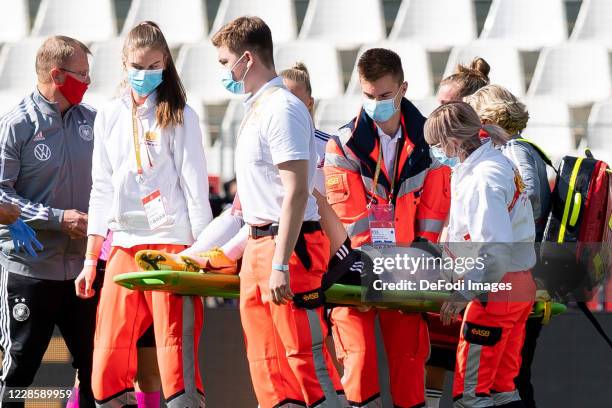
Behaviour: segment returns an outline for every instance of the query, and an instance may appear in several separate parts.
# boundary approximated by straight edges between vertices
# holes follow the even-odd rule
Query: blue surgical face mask
[[[244,84],[244,80],[250,68],[248,67],[243,76],[241,80],[237,81],[233,79],[233,74],[232,72],[235,67],[242,59],[246,54],[243,54],[232,66],[231,68],[225,71],[224,75],[221,80],[224,87],[230,92],[234,94],[244,94],[245,92]]]
[[[128,70],[128,80],[133,90],[140,96],[147,96],[153,92],[162,82],[163,78],[163,69],[147,70],[140,70],[132,68]]]
[[[399,107],[395,108],[395,99],[399,93],[401,89],[401,87],[393,98],[384,100],[378,101],[374,99],[365,99],[363,103],[363,108],[367,115],[373,120],[377,122],[385,122],[389,120],[393,115],[393,114],[399,110]]]
[[[443,165],[445,165],[451,168],[455,167],[456,165],[460,163],[458,157],[448,157],[441,147],[437,146],[433,146],[430,148],[431,156]]]

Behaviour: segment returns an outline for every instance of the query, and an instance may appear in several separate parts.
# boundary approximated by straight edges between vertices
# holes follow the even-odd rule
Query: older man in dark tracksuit
[[[38,51],[36,59],[37,88],[0,119],[0,203],[9,203],[19,206],[23,220],[35,230],[43,248],[33,257],[16,251],[7,227],[0,227],[0,349],[4,353],[0,375],[0,394],[4,401],[0,405],[8,407],[23,407],[23,401],[17,401],[14,388],[30,387],[57,324],[73,357],[73,366],[78,369],[80,384],[80,407],[94,407],[90,384],[92,365],[93,341],[97,299],[77,299],[73,281],[82,269],[86,246],[87,211],[91,186],[91,167],[95,110],[80,103],[90,81],[87,46],[69,37],[58,36],[48,38]]]

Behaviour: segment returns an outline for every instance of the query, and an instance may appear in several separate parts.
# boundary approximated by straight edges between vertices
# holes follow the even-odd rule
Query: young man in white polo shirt
[[[219,61],[227,70],[222,83],[231,93],[252,95],[245,101],[245,115],[239,131],[236,149],[236,176],[244,220],[249,226],[249,238],[244,254],[241,272],[240,309],[253,385],[261,408],[284,407],[346,407],[339,378],[323,341],[326,335],[322,308],[319,303],[321,279],[327,267],[329,255],[329,242],[321,230],[316,202],[313,193],[316,159],[313,122],[305,105],[285,88],[274,67],[272,37],[269,27],[258,17],[239,17],[221,28],[211,39],[218,52]]]

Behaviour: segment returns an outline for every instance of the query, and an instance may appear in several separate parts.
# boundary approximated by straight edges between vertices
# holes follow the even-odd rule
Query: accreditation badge
[[[368,213],[372,244],[375,245],[395,245],[396,241],[396,235],[394,213],[394,205],[390,203],[386,204],[372,204],[368,206]]]
[[[155,190],[155,191],[145,196],[141,199],[149,225],[151,230],[155,230],[166,224],[168,221],[168,217],[162,198],[160,190]]]

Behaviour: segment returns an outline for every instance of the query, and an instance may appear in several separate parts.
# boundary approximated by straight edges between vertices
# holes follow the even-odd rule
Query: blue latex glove
[[[22,249],[31,256],[36,257],[37,255],[33,246],[40,250],[44,249],[43,248],[42,244],[37,240],[35,231],[20,219],[12,224],[8,225],[8,228],[13,241],[14,246],[17,253]]]

